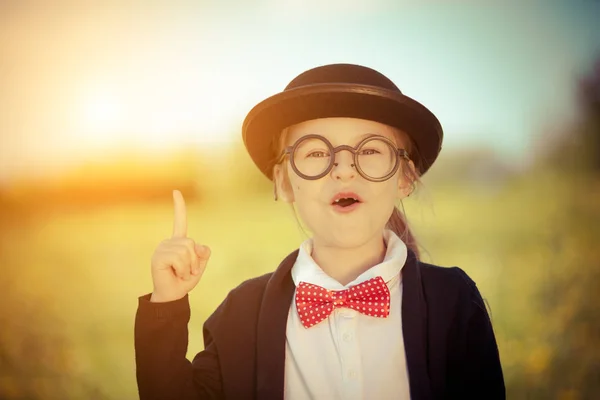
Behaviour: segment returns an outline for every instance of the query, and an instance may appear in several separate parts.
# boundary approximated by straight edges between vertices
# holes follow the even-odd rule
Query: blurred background
[[[188,204],[189,236],[212,247],[213,254],[203,280],[191,295],[189,358],[202,349],[202,323],[233,287],[246,279],[270,271],[306,237],[288,206],[272,201],[272,186],[251,163],[241,140],[242,119],[255,103],[279,91],[301,71],[326,63],[349,62],[371,66],[391,78],[403,92],[426,105],[438,116],[445,130],[444,148],[437,164],[424,176],[422,187],[404,205],[427,262],[463,268],[477,283],[490,308],[510,399],[599,399],[600,395],[600,1],[502,3],[429,1],[416,4],[389,0],[274,1],[64,2],[0,0],[0,399],[137,399],[133,338],[137,297],[152,291],[149,260],[157,244],[172,233],[172,189],[182,190]]]

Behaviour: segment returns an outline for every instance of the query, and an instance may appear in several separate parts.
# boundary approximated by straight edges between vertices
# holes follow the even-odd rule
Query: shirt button
[[[344,333],[343,336],[343,340],[347,342],[351,341],[352,337],[353,336],[349,333]]]
[[[353,370],[349,370],[348,373],[349,378],[354,379],[358,378],[357,377],[357,373],[356,371],[352,369]]]

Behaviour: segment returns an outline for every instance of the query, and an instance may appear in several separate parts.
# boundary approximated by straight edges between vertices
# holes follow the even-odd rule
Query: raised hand
[[[174,217],[173,234],[171,238],[163,240],[157,247],[152,256],[151,263],[151,270],[154,288],[151,298],[151,302],[165,302],[181,299],[197,285],[206,267],[211,251],[207,246],[198,244],[192,239],[187,237],[187,221],[185,201],[180,191],[174,189],[173,193],[174,207]]]

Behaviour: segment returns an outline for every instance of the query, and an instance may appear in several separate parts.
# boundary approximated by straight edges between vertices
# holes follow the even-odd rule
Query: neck
[[[382,235],[376,235],[361,246],[350,248],[342,248],[322,243],[317,240],[313,240],[313,248],[311,256],[325,273],[343,285],[346,285],[351,282],[364,272],[373,266],[382,262],[386,253],[386,246]]]

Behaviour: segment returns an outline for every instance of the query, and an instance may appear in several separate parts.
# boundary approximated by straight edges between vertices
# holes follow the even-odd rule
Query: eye
[[[380,151],[379,151],[375,149],[364,149],[359,153],[362,155],[368,155],[381,154]]]
[[[307,158],[311,157],[314,158],[318,158],[327,157],[328,155],[326,152],[322,151],[313,151],[306,155]]]

